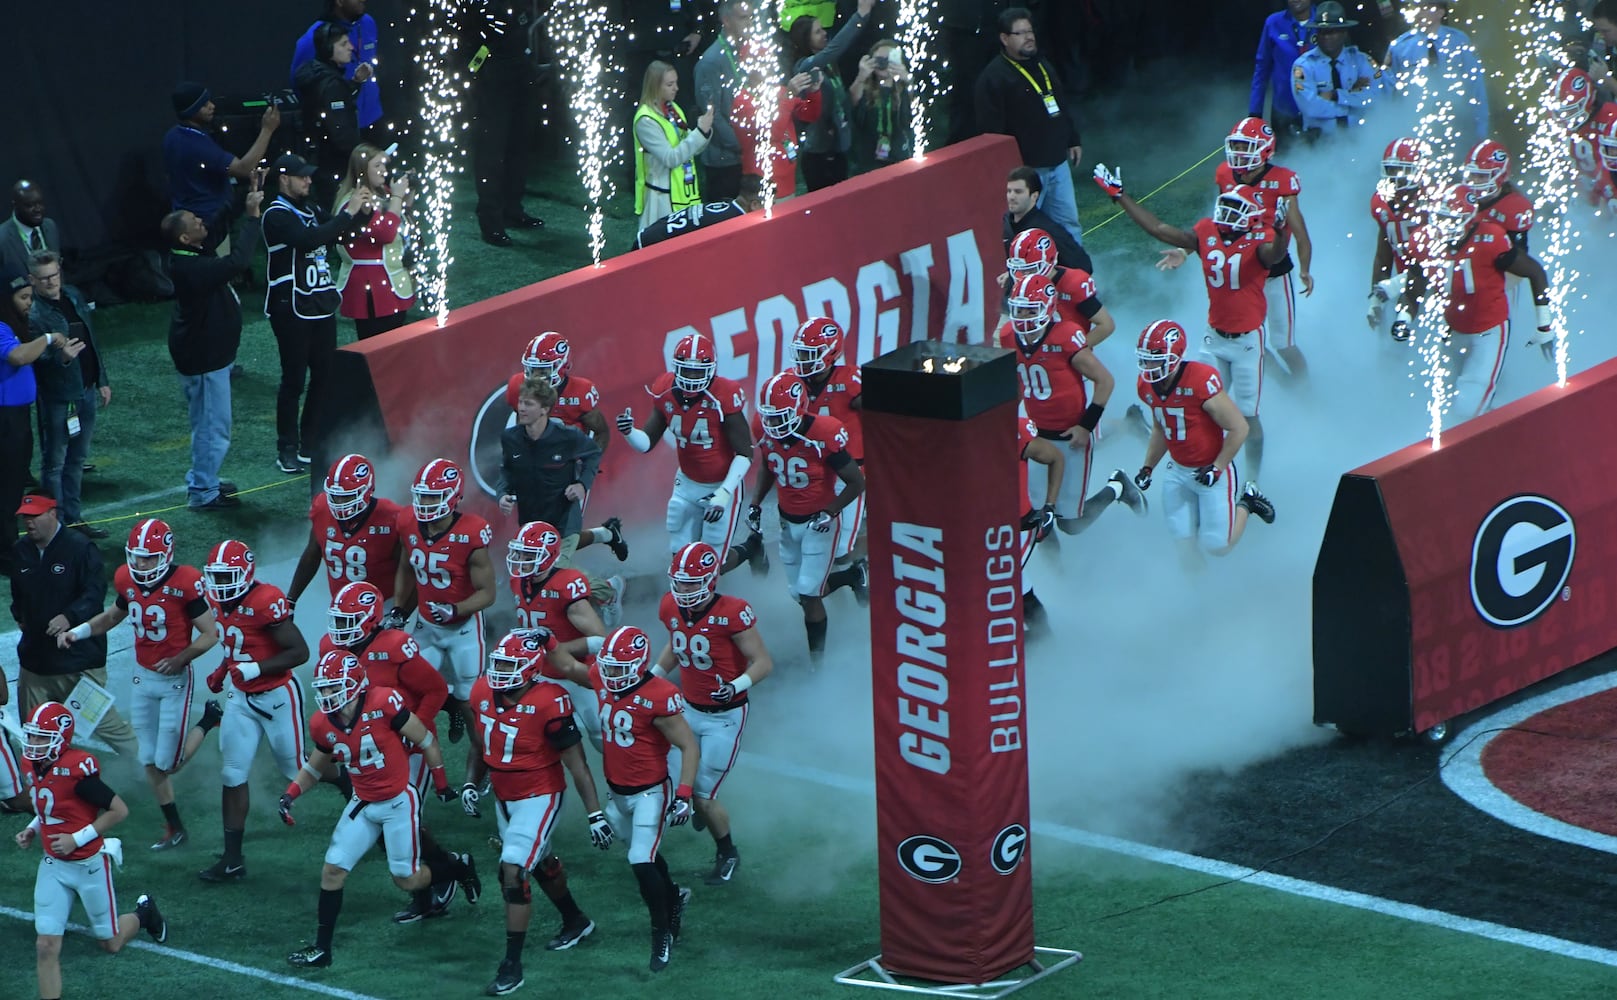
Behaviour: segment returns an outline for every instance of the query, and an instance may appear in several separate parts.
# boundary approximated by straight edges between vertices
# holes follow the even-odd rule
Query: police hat
[[[1335,0],[1326,0],[1318,4],[1314,21],[1305,26],[1317,32],[1321,31],[1342,30],[1358,26],[1359,22],[1347,19],[1343,6]]]

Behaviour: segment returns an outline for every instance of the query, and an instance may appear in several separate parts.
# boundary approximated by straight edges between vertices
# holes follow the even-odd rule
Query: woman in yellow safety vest
[[[653,61],[645,73],[640,103],[635,112],[633,123],[636,179],[635,206],[641,228],[675,212],[701,202],[694,160],[711,138],[714,112],[711,106],[696,122],[693,131],[687,114],[673,101],[678,89],[678,72],[666,62]]]

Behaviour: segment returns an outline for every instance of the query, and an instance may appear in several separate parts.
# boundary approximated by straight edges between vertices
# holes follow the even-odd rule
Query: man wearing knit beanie
[[[212,252],[229,230],[226,214],[233,200],[231,185],[233,179],[248,180],[264,158],[273,134],[280,125],[280,113],[273,104],[266,109],[261,120],[259,133],[253,145],[238,158],[222,148],[212,136],[214,113],[211,91],[204,84],[188,81],[177,84],[171,96],[171,103],[179,122],[166,133],[162,144],[173,211],[189,211],[205,223],[214,240],[205,250]]]

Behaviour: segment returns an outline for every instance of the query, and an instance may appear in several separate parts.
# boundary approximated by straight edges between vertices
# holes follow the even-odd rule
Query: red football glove
[[[224,684],[224,680],[228,669],[225,664],[221,664],[218,668],[208,675],[206,682],[207,686],[212,693],[222,693]]]

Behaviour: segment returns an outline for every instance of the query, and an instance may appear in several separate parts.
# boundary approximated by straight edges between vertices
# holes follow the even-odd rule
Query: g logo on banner
[[[924,883],[937,884],[947,882],[958,876],[963,866],[961,856],[954,846],[939,838],[927,835],[916,835],[903,840],[898,846],[896,851],[899,864],[908,875]]]
[[[506,401],[506,388],[502,385],[489,395],[480,407],[471,427],[467,466],[472,478],[483,493],[490,497],[497,496],[496,485],[501,475],[502,455],[500,441],[501,434],[508,426],[515,426],[516,417]]]
[[[1028,830],[1019,823],[1012,823],[1000,831],[993,840],[990,862],[995,871],[1002,875],[1011,875],[1016,869],[1027,852]]]
[[[1501,502],[1483,520],[1474,539],[1470,578],[1473,604],[1482,619],[1499,628],[1510,628],[1526,624],[1541,615],[1562,591],[1572,567],[1575,550],[1575,530],[1571,516],[1558,503],[1537,495],[1520,495]]]

